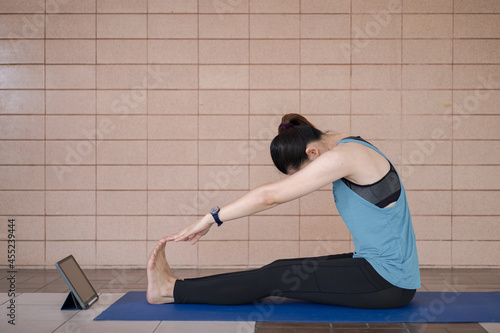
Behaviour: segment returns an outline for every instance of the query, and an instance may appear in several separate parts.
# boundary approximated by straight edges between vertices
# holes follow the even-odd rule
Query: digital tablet
[[[76,303],[75,306],[83,309],[87,309],[98,300],[98,295],[90,282],[85,275],[73,256],[70,255],[56,263],[57,268],[63,277],[70,289],[73,297]],[[67,296],[69,300],[71,295]]]

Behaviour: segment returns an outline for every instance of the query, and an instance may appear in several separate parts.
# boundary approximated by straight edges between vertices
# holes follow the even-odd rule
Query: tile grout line
[[[97,119],[98,87],[98,59],[97,55],[98,49],[98,38],[97,8],[97,4],[98,0],[95,0],[95,7],[96,5],[95,14],[95,46],[94,44],[95,50],[95,69],[94,73],[95,77],[95,107],[94,111],[95,113],[95,143],[94,147],[95,179],[95,232],[94,251],[95,255],[94,262],[94,267],[98,268],[98,227],[99,229],[98,220],[98,157],[98,146],[97,137],[98,123]]]
[[[154,15],[169,15],[178,16],[193,15],[214,16],[218,15],[237,16],[243,16],[249,14],[246,12],[221,13],[215,12],[205,12],[203,13],[191,12],[114,12],[98,12],[97,15],[110,16],[134,16],[151,14]],[[290,16],[302,14],[298,12],[254,12],[249,15],[257,16],[270,16],[285,15]],[[60,15],[83,16],[89,16],[95,14],[96,12],[92,12],[52,12],[46,14],[56,16]],[[303,15],[326,16],[342,16],[349,15],[349,12],[328,12],[324,13],[312,12],[304,12]],[[412,15],[416,16],[429,15],[438,16],[455,14],[451,11],[449,12],[409,12],[404,15]],[[0,15],[14,15],[14,16],[42,14],[44,12],[0,12]],[[499,15],[500,11],[496,12],[457,12],[458,15]],[[379,14],[379,11],[374,11],[372,12],[354,12],[355,15],[369,16],[375,14]],[[385,15],[400,15],[398,14],[388,13]]]
[[[196,212],[196,216],[200,216],[200,209],[199,205],[200,201],[200,190],[201,192],[200,183],[200,63],[200,26],[199,13],[200,11],[199,6],[200,0],[197,0],[197,102],[197,134],[196,142],[197,156],[197,162],[196,166],[197,174]],[[201,245],[197,244],[196,251],[197,258],[196,263],[196,268],[200,270],[200,259],[201,255],[200,250],[200,246]]]
[[[299,104],[298,106],[299,110],[299,114],[303,115],[302,114],[302,2],[303,1],[299,0],[299,92],[298,90]],[[300,257],[301,249],[301,240],[300,233],[302,221],[301,202],[302,198],[298,198],[298,204],[299,202],[298,210],[299,208],[298,221],[298,257]]]
[[[341,67],[354,66],[397,66],[401,65],[414,66],[450,66],[455,64],[440,62],[400,62],[389,63],[366,62],[352,63],[302,63],[298,62],[266,63],[250,63],[254,66],[282,66],[286,67],[303,65],[320,67],[321,66]],[[129,66],[142,67],[146,65],[163,65],[184,67],[197,65],[207,67],[234,66],[246,66],[246,63],[222,63],[213,62],[209,63],[171,62],[149,62],[126,62],[106,63],[98,64],[101,66],[115,67],[122,66],[120,67]],[[298,90],[295,88],[257,88],[253,89],[237,88],[205,88],[199,90]],[[74,66],[86,67],[97,65],[94,63],[67,62],[58,64],[50,63],[46,65],[63,67]],[[457,65],[488,66],[498,66],[498,63],[492,62],[470,62],[468,63],[456,63]],[[18,63],[0,63],[3,66],[42,66],[46,63],[28,63],[20,62]],[[95,90],[88,88],[50,88],[46,90]],[[4,90],[45,90],[42,88],[5,88]],[[306,90],[346,90],[348,89],[330,88],[309,88]],[[170,89],[152,89],[155,90],[198,90],[195,88],[172,88]],[[130,88],[101,88],[98,90],[130,90]],[[356,90],[389,90],[380,88],[359,88]],[[450,90],[445,88],[429,88],[425,90]],[[419,90],[419,88],[408,88],[407,90]],[[261,41],[257,39],[250,39],[250,41]],[[471,90],[465,88],[457,89],[458,90]],[[391,39],[395,41],[400,41],[401,39]],[[281,41],[291,41],[285,40],[273,39]],[[227,40],[217,40],[221,42]],[[244,39],[243,41],[248,41],[248,39]],[[404,41],[409,39],[402,39]],[[304,38],[303,40],[309,40]],[[296,39],[295,41],[301,41]],[[412,41],[417,39],[411,39]]]
[[[400,53],[400,57],[401,64],[400,68],[401,72],[400,83],[400,131],[400,139],[399,146],[400,156],[399,167],[401,171],[403,167],[403,142],[404,135],[403,120],[404,114],[403,109],[404,105],[403,100],[404,84],[403,86],[404,78],[404,37],[404,16],[403,18],[404,12],[404,1],[401,1],[401,12],[400,23],[401,27],[400,42],[400,46],[401,48]]]
[[[44,266],[47,267],[47,204],[47,102],[46,104],[47,98],[47,82],[46,59],[46,35],[47,25],[46,0],[44,2],[44,66]]]
[[[146,206],[145,217],[146,221],[145,230],[145,237],[146,241],[145,248],[145,258],[148,258],[149,251],[148,250],[150,238],[149,240],[149,181],[150,177],[149,172],[150,167],[149,162],[149,75],[150,77],[149,70],[150,66],[149,57],[149,0],[146,3],[146,63],[147,61],[146,70],[146,87],[145,91],[146,95],[145,99],[146,107],[146,159],[145,163],[146,169]]]
[[[352,0],[350,2],[350,12],[349,16],[350,20],[349,25],[350,23],[350,30],[349,41],[350,45],[349,60],[350,78],[349,95],[349,102],[350,100],[349,109],[349,133],[352,133],[352,114],[353,116],[352,107],[352,68],[353,62],[352,64],[353,43],[352,26],[353,28],[353,9]]]
[[[349,133],[353,134],[352,133],[352,115],[353,117],[352,102],[353,97],[352,90],[353,92],[352,85],[352,78],[353,72],[352,74],[353,64],[352,60],[353,46],[353,36],[352,32],[353,24],[353,7],[352,0],[350,0],[350,15],[349,13],[350,21],[350,31],[349,40],[350,44],[349,61],[350,76],[349,95]],[[352,234],[349,233],[348,240],[349,238],[349,251],[351,251],[351,247],[354,253],[353,243],[353,239]]]
[[[199,89],[202,91],[218,90],[219,91],[231,91],[235,90],[240,91],[291,91],[296,91],[296,88],[278,88],[262,89],[258,88],[254,89],[232,89],[223,88],[219,89]],[[60,89],[56,88],[48,89],[39,88],[35,89],[25,88],[27,89],[8,88],[10,89],[1,89],[4,91],[71,91],[93,91],[97,89]],[[303,88],[304,91],[349,91],[349,89],[332,89],[324,88],[320,89],[310,88]],[[17,114],[11,113],[10,114],[4,113],[5,114],[0,114],[0,116],[12,116],[23,115],[42,116],[44,113],[21,113]],[[190,88],[192,89],[151,89],[157,91],[197,91],[197,89]],[[73,116],[86,116],[90,114],[73,114],[69,113],[65,114],[61,113],[48,114],[50,116],[60,115]],[[370,88],[372,89],[351,89],[354,91],[387,91],[387,89]],[[126,91],[131,89],[123,89],[103,88],[97,90],[104,91]],[[448,91],[451,89],[435,88],[433,89],[424,89],[427,91]],[[170,115],[166,114],[151,114],[155,116],[170,116],[172,117],[179,116],[179,114],[174,114]],[[236,114],[208,114],[205,116],[218,115],[232,115],[241,116],[243,115],[238,113]],[[407,89],[403,91],[422,91],[422,89],[414,88]],[[474,90],[487,91],[498,91],[499,89],[476,89]],[[484,113],[483,116],[499,116],[496,114],[488,113]],[[470,91],[471,89],[460,88],[462,89],[454,89],[457,91]],[[128,114],[131,116],[145,116],[141,114]],[[311,114],[312,115],[324,116],[324,113]],[[385,114],[363,114],[376,116]],[[431,113],[429,114],[412,114],[415,115],[434,115]],[[347,113],[345,114],[335,114],[332,116],[343,115],[348,115]],[[41,139],[25,139],[28,140],[43,140]],[[500,140],[498,139],[483,139],[486,140]],[[397,66],[402,65],[399,63],[394,65]],[[320,66],[331,66],[323,64]],[[20,139],[9,139],[12,140],[22,140]],[[425,66],[430,64],[421,64]],[[384,115],[389,115],[392,113],[388,113]],[[53,141],[58,139],[49,139]],[[353,66],[357,66],[357,64],[353,64]],[[431,64],[435,66],[439,64]],[[393,91],[396,89],[391,89],[389,90]],[[259,114],[263,116],[267,114]],[[44,64],[39,65],[44,67]],[[104,115],[112,115],[110,114],[103,114]],[[447,64],[446,65],[451,66],[451,64]],[[373,66],[377,66],[375,63]]]
[[[251,84],[251,27],[250,4],[250,0],[247,5],[248,25],[248,84],[248,88],[247,92],[248,102],[247,101],[248,109],[247,113],[248,115],[248,143],[250,146],[250,123],[251,105],[250,100],[251,96],[250,92]],[[247,217],[247,267],[250,266],[250,223],[251,217]],[[249,191],[251,182],[250,152],[248,151],[247,155],[248,161],[247,172],[248,174],[247,191]]]
[[[454,70],[455,64],[454,64],[455,30],[455,1],[453,0],[452,1],[453,12],[452,17],[452,27],[451,46],[452,44],[451,53],[451,99],[452,109],[451,136],[451,158],[450,165],[451,163],[450,180],[450,209],[451,207],[450,216],[450,266],[454,268],[453,255],[453,223],[454,217],[453,210],[454,188],[453,184],[454,174],[454,162],[453,158],[454,144],[454,124],[453,120],[454,116]]]

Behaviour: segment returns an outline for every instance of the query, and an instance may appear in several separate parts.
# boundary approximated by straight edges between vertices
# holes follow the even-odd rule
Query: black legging
[[[233,305],[246,304],[270,296],[279,296],[313,302],[361,308],[372,308],[377,309],[401,307],[409,303],[412,299],[416,290],[404,289],[394,286],[379,275],[365,259],[359,258],[352,258],[352,253],[318,257],[277,260],[270,264],[258,269],[176,281],[174,289],[174,298],[176,303],[193,303],[227,305]]]

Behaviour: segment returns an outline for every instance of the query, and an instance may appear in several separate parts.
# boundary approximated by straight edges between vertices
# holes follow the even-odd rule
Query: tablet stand
[[[75,298],[73,294],[74,293],[70,291],[66,299],[61,308],[61,310],[77,310],[82,309],[81,305],[79,303]]]

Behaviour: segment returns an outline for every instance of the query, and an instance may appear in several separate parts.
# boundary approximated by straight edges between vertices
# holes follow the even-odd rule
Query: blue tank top
[[[342,218],[352,235],[355,248],[354,257],[366,259],[381,276],[395,286],[406,289],[420,289],[420,276],[415,237],[405,191],[401,182],[401,194],[392,207],[381,208],[361,197],[348,187],[340,178],[333,183],[333,195],[338,210]],[[383,156],[392,164],[386,156],[368,142],[348,138],[340,140],[337,144],[349,142],[355,142],[375,150]]]

